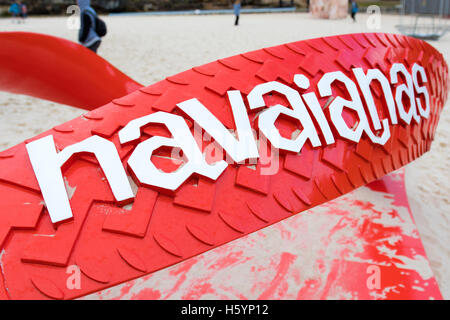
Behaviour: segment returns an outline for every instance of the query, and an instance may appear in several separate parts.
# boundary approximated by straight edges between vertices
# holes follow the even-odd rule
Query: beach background
[[[358,14],[356,23],[352,23],[350,19],[328,21],[315,19],[306,13],[281,13],[277,14],[254,14],[242,15],[239,27],[233,26],[234,17],[230,15],[138,16],[103,16],[108,26],[108,34],[104,39],[99,51],[100,55],[132,78],[145,85],[149,85],[170,75],[178,73],[195,66],[244,52],[294,41],[317,37],[358,32],[371,32],[375,31],[397,33],[395,26],[401,21],[399,16],[383,14],[381,18],[381,29],[371,31],[366,24],[369,15]],[[449,151],[450,131],[450,107],[448,102],[441,116],[434,142],[430,151],[406,167],[406,184],[412,211],[433,271],[444,298],[450,299],[450,277],[448,271],[450,267],[450,155]],[[26,139],[80,115],[86,111],[30,97],[0,92],[0,151],[15,145]],[[67,17],[30,17],[25,24],[12,24],[9,19],[0,19],[0,31],[24,31],[44,33],[76,41],[77,37],[77,30],[67,28]],[[440,40],[431,42],[444,56],[448,60],[450,52],[450,34]]]

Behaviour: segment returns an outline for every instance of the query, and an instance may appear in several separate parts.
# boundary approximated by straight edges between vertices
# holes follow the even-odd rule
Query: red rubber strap
[[[72,190],[71,203],[74,219],[57,225],[52,225],[25,148],[22,144],[0,153],[0,231],[1,261],[0,298],[75,298],[166,267],[257,230],[341,195],[370,182],[408,163],[429,150],[448,89],[448,68],[441,54],[425,42],[403,36],[386,34],[355,34],[302,41],[247,53],[194,68],[142,89],[44,133],[35,138],[52,135],[59,150],[95,134],[113,141],[125,166],[136,144],[120,146],[117,132],[131,120],[158,111],[180,113],[175,104],[196,97],[228,128],[234,128],[232,115],[226,95],[227,90],[236,89],[247,95],[255,85],[270,81],[278,81],[294,88],[293,79],[294,74],[305,74],[311,81],[310,91],[316,91],[317,83],[326,72],[341,71],[355,82],[352,67],[378,68],[388,77],[391,65],[399,61],[410,70],[415,62],[424,67],[428,78],[426,86],[430,95],[431,111],[429,118],[418,123],[390,125],[391,137],[384,146],[373,144],[365,134],[357,144],[342,138],[333,130],[336,143],[314,149],[308,142],[299,154],[280,153],[280,168],[275,175],[260,175],[263,166],[259,162],[255,168],[247,165],[229,166],[215,182],[199,176],[188,180],[175,192],[169,193],[140,186],[131,209],[117,206],[110,189],[94,158],[82,154],[62,172]],[[83,274],[83,287],[77,290],[68,290],[66,268],[69,264],[79,266]],[[143,130],[146,139],[150,135],[164,135],[165,131],[157,127],[149,127]],[[268,104],[286,104],[283,97],[275,94],[266,96]],[[290,133],[293,125],[288,121],[279,121],[279,132]],[[379,114],[386,114],[379,94],[374,95]],[[172,165],[163,158],[151,159],[167,170]],[[256,112],[248,111],[252,125],[256,127]],[[341,97],[347,94],[337,85],[333,91]],[[327,97],[318,100],[324,108],[330,102]]]
[[[0,90],[20,94],[24,94],[88,110],[92,110],[105,104],[115,98],[121,97],[138,89],[143,86],[127,76],[104,59],[79,44],[64,39],[42,34],[23,32],[0,32]]]

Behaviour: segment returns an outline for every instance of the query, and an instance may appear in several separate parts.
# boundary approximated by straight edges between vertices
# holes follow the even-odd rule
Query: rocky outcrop
[[[349,0],[310,0],[310,10],[312,15],[317,18],[326,19],[340,19],[348,17],[348,10]]]

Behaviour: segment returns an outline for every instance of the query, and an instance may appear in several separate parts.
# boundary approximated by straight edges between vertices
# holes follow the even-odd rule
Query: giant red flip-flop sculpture
[[[0,89],[39,97],[88,109],[105,105],[0,153],[0,268],[0,297],[6,299],[68,299],[86,295],[161,269],[222,245],[370,183],[370,189],[394,196],[395,205],[404,208],[412,222],[404,190],[402,172],[382,178],[428,151],[448,92],[448,68],[441,54],[426,42],[393,34],[355,34],[307,40],[259,50],[220,60],[177,74],[148,87],[141,86],[89,51],[63,40],[34,34],[5,33],[0,35]],[[335,208],[331,214],[345,216],[355,232],[346,239],[348,248],[354,239],[364,239],[357,252],[340,252],[338,257],[323,256],[316,261],[326,270],[326,283],[299,281],[298,298],[332,298],[330,287],[336,286],[358,298],[442,298],[433,278],[410,269],[401,262],[425,254],[413,222],[408,232],[398,225],[378,223],[371,219],[359,220]],[[385,276],[382,288],[368,286],[366,269],[371,265],[379,266]],[[76,265],[81,270],[82,286],[68,286],[67,266]],[[75,61],[62,57],[61,52],[76,50],[81,60]],[[26,67],[17,51],[37,56]],[[394,210],[389,213],[393,221],[406,219]],[[333,258],[332,268],[325,268],[327,258]],[[31,53],[24,49],[31,44],[34,49]],[[278,297],[262,293],[261,297]],[[206,275],[203,281],[214,281]]]

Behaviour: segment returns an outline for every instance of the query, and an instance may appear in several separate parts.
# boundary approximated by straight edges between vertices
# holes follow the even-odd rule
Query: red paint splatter
[[[396,172],[401,179],[391,177],[393,175],[387,175],[380,179],[370,183],[371,184],[366,185],[373,191],[388,193],[394,196],[394,200],[393,205],[397,206],[401,206],[409,209],[409,203],[406,191],[405,185],[404,174],[404,170]]]
[[[223,290],[232,294],[238,299],[243,300],[248,300],[248,298],[240,292],[233,287],[223,286],[219,287]],[[234,299],[233,297],[232,299]]]
[[[243,253],[243,251],[240,251],[236,252],[232,252],[224,257],[217,260],[216,263],[208,267],[208,269],[213,270],[220,270],[236,263],[243,263],[251,259],[251,258],[248,257],[244,258],[242,257]]]
[[[342,260],[334,260],[330,271],[328,274],[325,286],[324,286],[321,297],[319,298],[322,300],[326,299],[329,293],[330,289],[332,289],[335,282],[338,281],[339,277],[339,273],[341,266]]]
[[[155,300],[160,298],[161,297],[161,293],[157,290],[153,290],[150,288],[146,288],[144,289],[138,293],[132,295],[131,300]]]
[[[214,294],[215,292],[210,283],[207,282],[205,283],[198,284],[192,287],[182,298],[182,299],[187,300],[196,300],[200,299],[203,295],[210,293]]]
[[[280,231],[281,237],[283,239],[288,239],[288,240],[292,239],[292,237],[291,232],[287,229],[285,227],[282,223],[278,223],[273,226],[276,228]]]
[[[375,213],[379,213],[381,212],[377,211],[374,209],[375,205],[369,201],[367,201],[355,200],[354,202],[353,200],[353,205],[361,208],[362,210],[367,211],[373,212]]]
[[[319,279],[308,279],[310,280],[306,280],[303,286],[298,292],[297,296],[297,300],[310,299],[310,300],[317,299],[317,292],[318,288],[320,288],[321,284],[321,280]]]
[[[165,295],[163,299],[167,299],[168,298],[176,292],[178,291],[179,287],[183,284],[187,277],[186,275],[188,271],[192,268],[193,265],[197,263],[198,259],[195,257],[180,263],[179,267],[171,271],[170,272],[171,275],[181,275],[178,279],[177,281],[170,291]]]
[[[181,273],[187,273],[190,269],[197,261],[197,257],[194,257],[184,261],[177,265],[174,269],[170,271],[170,275],[178,275]]]
[[[282,282],[287,273],[290,266],[296,258],[296,256],[290,253],[284,252],[281,255],[280,263],[279,263],[276,276],[271,282],[269,286],[258,298],[262,300],[269,299],[275,292]],[[282,289],[287,292],[287,287]]]
[[[112,299],[114,300],[119,300],[123,298],[126,294],[128,294],[135,282],[134,283],[134,279],[133,281],[127,282],[121,289],[119,296],[118,296]]]

